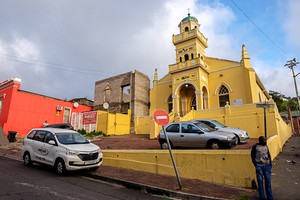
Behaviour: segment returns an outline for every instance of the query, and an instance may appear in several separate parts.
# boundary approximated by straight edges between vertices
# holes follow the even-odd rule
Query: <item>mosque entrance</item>
[[[184,116],[185,115],[190,111],[193,110],[191,109],[197,110],[196,105],[195,87],[191,84],[187,83],[181,86],[179,94],[180,98],[180,104],[179,109],[180,107],[180,116]]]

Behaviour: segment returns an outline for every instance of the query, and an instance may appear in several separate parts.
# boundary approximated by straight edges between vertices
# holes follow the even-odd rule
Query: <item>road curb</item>
[[[114,178],[102,176],[98,174],[92,173],[85,173],[84,176],[85,176],[99,180],[110,183],[121,185],[127,188],[139,190],[145,193],[149,193],[168,197],[172,198],[176,198],[186,200],[226,200],[228,199],[212,197],[200,195],[191,194],[178,191],[170,190],[169,190],[162,188],[152,186],[133,182]]]

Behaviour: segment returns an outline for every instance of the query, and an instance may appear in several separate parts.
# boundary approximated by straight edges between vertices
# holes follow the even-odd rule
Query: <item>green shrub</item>
[[[82,134],[82,135],[86,135],[87,134],[86,130],[82,129],[80,129],[76,131]]]
[[[82,129],[76,131],[80,133],[81,133],[81,134],[86,136],[87,137],[94,137],[102,135],[102,136],[106,137],[109,136],[105,133],[101,131],[94,131],[87,133],[86,130]]]

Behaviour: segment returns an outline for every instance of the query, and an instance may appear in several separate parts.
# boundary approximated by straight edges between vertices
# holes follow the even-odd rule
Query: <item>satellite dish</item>
[[[74,102],[73,106],[76,108],[79,106],[78,102]]]
[[[103,102],[103,107],[104,109],[108,109],[109,107],[109,105],[106,101],[104,104]]]

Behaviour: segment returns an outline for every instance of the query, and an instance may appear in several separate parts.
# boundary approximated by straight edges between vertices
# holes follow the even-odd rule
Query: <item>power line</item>
[[[20,57],[4,54],[0,54],[0,56],[2,56],[6,57],[5,59],[12,61],[28,64],[40,67],[66,71],[77,72],[94,75],[102,75],[97,73],[99,73],[112,75],[116,75],[116,73],[108,72],[86,68],[76,67],[68,65],[54,63],[46,61],[37,60],[30,58]],[[59,66],[57,67],[52,67],[54,66]],[[66,67],[64,68],[59,68],[61,67]],[[22,59],[26,59],[24,60],[26,61],[22,60]],[[29,60],[30,61],[27,61],[25,60]],[[95,73],[92,73],[93,72]],[[98,74],[95,74],[96,73]]]
[[[262,33],[263,33],[264,36],[270,41],[283,53],[287,56],[289,56],[287,52],[285,51],[274,41],[258,26],[243,10],[233,1],[235,0],[231,0],[232,3],[240,10],[253,25]]]

